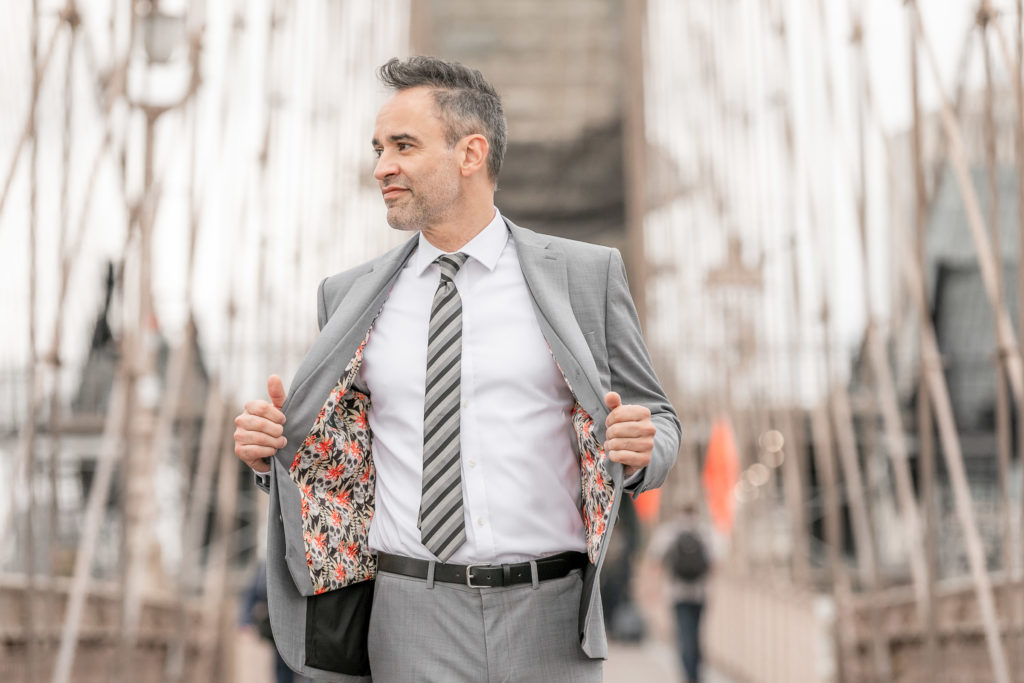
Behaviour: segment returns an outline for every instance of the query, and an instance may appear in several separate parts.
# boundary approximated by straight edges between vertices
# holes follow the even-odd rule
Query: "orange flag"
[[[642,523],[653,524],[657,521],[660,504],[661,489],[659,488],[649,490],[642,493],[634,498],[634,504],[638,517]]]
[[[734,436],[728,418],[719,418],[713,424],[705,461],[702,477],[708,507],[712,521],[717,529],[724,534],[731,533],[734,516],[734,488],[738,480],[740,469],[740,464]]]

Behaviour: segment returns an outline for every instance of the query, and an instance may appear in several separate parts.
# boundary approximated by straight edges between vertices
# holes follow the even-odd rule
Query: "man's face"
[[[372,145],[379,159],[373,174],[379,183],[387,209],[387,220],[392,227],[399,230],[419,230],[439,224],[449,217],[461,192],[460,175],[455,153],[446,143],[443,123],[439,117],[432,92],[424,86],[397,92],[380,110],[377,117]]]

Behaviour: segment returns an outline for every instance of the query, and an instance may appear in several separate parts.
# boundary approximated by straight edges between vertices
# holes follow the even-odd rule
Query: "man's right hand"
[[[285,416],[281,410],[286,397],[282,381],[277,375],[271,375],[268,379],[267,386],[270,402],[259,400],[251,401],[246,404],[243,412],[235,418],[236,429],[234,433],[235,453],[239,458],[255,471],[265,473],[269,471],[271,466],[265,461],[286,445],[287,441],[283,436],[283,426],[286,420]]]

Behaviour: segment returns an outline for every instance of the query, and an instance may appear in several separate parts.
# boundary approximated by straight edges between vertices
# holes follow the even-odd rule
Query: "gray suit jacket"
[[[366,541],[373,505],[374,472],[365,412],[371,398],[354,386],[364,344],[394,282],[417,241],[415,237],[380,257],[325,280],[319,288],[318,313],[321,332],[295,374],[284,406],[286,446],[272,458],[268,539],[268,599],[275,640],[284,659],[293,669],[318,680],[341,681],[366,680],[364,643],[345,628],[368,614],[376,565]],[[634,493],[660,486],[676,459],[681,425],[653,370],[626,281],[622,260],[617,250],[534,233],[508,222],[544,336],[576,401],[573,418],[583,489],[582,507],[590,562],[585,570],[579,625],[582,649],[590,658],[608,656],[597,580],[623,493],[623,466],[606,459],[603,449],[607,411],[603,398],[606,391],[619,391],[623,403],[649,406],[657,431],[653,455]]]

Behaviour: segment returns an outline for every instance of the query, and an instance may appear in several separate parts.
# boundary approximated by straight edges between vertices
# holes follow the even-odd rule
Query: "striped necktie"
[[[462,309],[461,298],[453,280],[469,256],[461,252],[456,254],[445,254],[435,259],[441,270],[440,281],[433,299],[429,325],[424,413],[424,431],[422,491],[418,523],[423,544],[444,563],[466,540],[461,472],[460,423],[460,400],[462,325]]]

